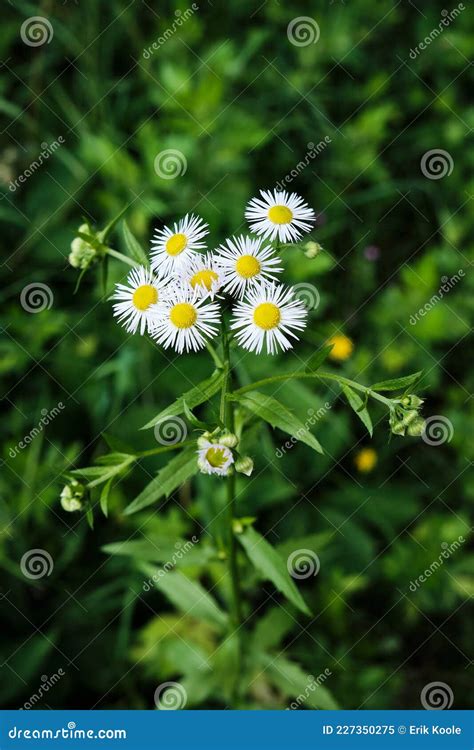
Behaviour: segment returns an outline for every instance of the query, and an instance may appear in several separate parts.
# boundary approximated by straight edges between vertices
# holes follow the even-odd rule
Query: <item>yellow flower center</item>
[[[336,360],[343,361],[349,358],[352,353],[354,346],[350,338],[342,334],[337,334],[329,339],[328,344],[332,344],[333,348],[329,355],[330,358]]]
[[[220,447],[212,447],[207,450],[206,455],[206,459],[210,465],[214,468],[222,468],[226,461],[226,457],[224,449]]]
[[[278,205],[270,208],[268,212],[268,217],[272,223],[279,224],[286,224],[292,221],[293,215],[292,211],[286,206],[282,205]]]
[[[268,302],[260,304],[255,308],[253,318],[256,325],[264,330],[269,330],[277,327],[281,319],[281,314],[279,309],[275,304]]]
[[[141,311],[145,311],[152,305],[158,301],[158,293],[155,287],[151,285],[142,285],[135,290],[133,294],[132,301],[135,308]]]
[[[218,280],[218,275],[215,271],[211,270],[202,270],[195,273],[191,278],[190,283],[193,289],[197,286],[203,286],[208,290],[206,291],[211,291],[213,283]]]
[[[377,463],[377,454],[375,450],[371,448],[364,448],[358,452],[355,458],[355,463],[357,468],[359,472],[368,473],[372,471]]]
[[[166,250],[169,255],[174,256],[178,255],[186,248],[187,244],[187,239],[186,235],[179,233],[173,235],[167,240],[166,245]]]
[[[243,255],[236,261],[236,270],[237,274],[243,278],[248,279],[253,277],[259,273],[261,269],[261,264],[254,256],[250,255]]]
[[[197,310],[191,303],[178,303],[171,308],[169,316],[171,321],[177,328],[184,329],[191,328],[195,323],[197,319]]]

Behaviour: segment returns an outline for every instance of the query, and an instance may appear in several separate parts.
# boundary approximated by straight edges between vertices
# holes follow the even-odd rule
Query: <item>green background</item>
[[[304,361],[329,336],[341,331],[355,343],[352,357],[330,367],[365,384],[423,369],[424,415],[442,415],[452,423],[452,439],[435,448],[416,438],[390,438],[386,414],[374,408],[375,435],[372,442],[335,387],[284,385],[278,394],[303,420],[327,401],[332,406],[313,429],[327,451],[322,457],[300,444],[278,460],[274,450],[286,440],[281,432],[254,443],[257,480],[239,494],[238,515],[257,517],[256,527],[283,551],[314,544],[322,564],[318,576],[297,583],[314,614],[310,619],[291,610],[269,583],[261,582],[241,562],[252,637],[268,641],[306,675],[332,671],[324,685],[342,708],[420,708],[420,692],[427,683],[443,681],[453,690],[456,709],[472,704],[472,627],[469,633],[468,601],[474,590],[473,556],[466,541],[416,593],[408,587],[440,555],[442,544],[469,537],[473,495],[469,324],[474,295],[468,260],[473,246],[472,55],[474,28],[469,6],[413,60],[409,53],[439,24],[444,4],[361,0],[302,3],[290,7],[278,2],[203,3],[147,60],[143,54],[189,6],[177,3],[66,0],[62,2],[12,2],[3,6],[0,71],[2,268],[2,464],[0,478],[1,706],[19,708],[38,690],[43,678],[64,669],[65,677],[35,706],[59,708],[152,708],[156,685],[189,676],[195,654],[213,651],[216,635],[209,626],[177,613],[159,591],[142,592],[143,576],[132,557],[106,555],[101,546],[128,538],[189,537],[203,529],[208,501],[222,502],[218,480],[201,478],[156,508],[128,517],[122,511],[163,463],[152,459],[112,491],[108,520],[97,512],[94,532],[81,514],[65,514],[59,503],[63,471],[91,463],[104,448],[101,432],[143,449],[157,445],[151,433],[137,430],[196,378],[211,372],[206,357],[175,357],[116,326],[94,270],[73,295],[78,273],[67,264],[68,249],[83,216],[100,229],[127,204],[127,222],[146,248],[153,229],[194,210],[210,223],[213,245],[245,227],[243,207],[261,188],[271,188],[305,158],[309,143],[331,140],[289,186],[315,207],[319,221],[312,235],[325,249],[315,260],[288,253],[286,279],[315,285],[321,298],[295,356]],[[241,706],[251,708],[284,708],[301,689],[287,687],[291,677],[255,666],[255,678]],[[48,550],[55,563],[50,577],[27,581],[19,569],[22,555],[33,547]],[[48,18],[55,33],[48,43],[34,48],[21,42],[20,25],[34,14]],[[312,16],[321,29],[318,43],[297,47],[288,40],[287,25],[297,16]],[[54,298],[51,308],[33,315],[20,305],[21,290],[34,282],[48,285]],[[154,170],[154,158],[165,149],[177,149],[186,157],[186,174],[165,181]],[[454,169],[442,179],[428,179],[419,162],[431,148],[448,151]],[[225,653],[220,665],[223,688],[200,697],[199,681],[188,689],[190,705],[225,708]],[[15,191],[9,185],[37,158],[42,146],[62,137],[64,144]],[[245,365],[255,377],[287,369],[292,358],[245,357]],[[463,279],[414,326],[411,317],[461,268]],[[66,408],[24,450],[10,452],[59,401]],[[354,462],[359,450],[371,444],[379,457],[373,472],[361,475]],[[200,579],[209,587],[218,575],[215,562]],[[124,277],[123,266],[111,264],[109,284]],[[118,231],[113,246],[124,250]],[[365,249],[378,247],[376,261]]]

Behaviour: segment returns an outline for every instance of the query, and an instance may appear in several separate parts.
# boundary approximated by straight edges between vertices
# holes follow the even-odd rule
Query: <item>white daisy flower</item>
[[[207,253],[204,255],[196,255],[189,263],[184,270],[181,277],[185,284],[189,286],[193,290],[197,291],[199,297],[211,297],[212,300],[223,284],[225,279],[224,271],[217,256],[211,253]]]
[[[135,333],[140,327],[140,335],[144,334],[145,328],[149,333],[159,318],[161,303],[169,294],[169,287],[166,281],[157,279],[148,268],[140,266],[132,269],[127,278],[127,284],[116,284],[116,290],[111,299],[119,301],[113,307],[113,313],[129,333]]]
[[[152,242],[151,267],[160,276],[165,276],[169,274],[181,271],[190,260],[196,255],[196,251],[205,248],[205,243],[201,241],[209,232],[209,227],[201,218],[188,213],[184,218],[174,224],[173,229],[166,227],[160,230],[156,230]]]
[[[202,473],[209,474],[216,474],[222,476],[226,476],[230,467],[234,462],[234,458],[231,450],[226,446],[219,443],[212,443],[201,439],[198,454],[198,465]]]
[[[224,290],[240,298],[244,296],[245,292],[250,288],[276,280],[275,273],[280,273],[283,269],[280,265],[281,259],[274,254],[274,250],[269,246],[263,246],[263,240],[259,238],[253,238],[242,236],[227,239],[217,250],[218,257],[226,276]]]
[[[174,286],[171,296],[163,303],[164,312],[159,317],[151,333],[154,339],[166,349],[171,346],[179,353],[192,351],[197,351],[205,346],[206,337],[214,337],[218,332],[217,326],[220,321],[220,313],[219,306],[215,303],[206,303],[206,298],[199,296],[199,292],[184,285]]]
[[[294,298],[293,290],[287,287],[272,284],[271,286],[261,287],[249,291],[246,301],[238,303],[233,309],[233,316],[230,329],[237,330],[236,337],[239,344],[244,348],[259,354],[266,343],[267,354],[275,354],[279,347],[283,350],[291,349],[293,345],[289,337],[298,340],[298,336],[291,330],[303,330],[306,325],[307,310],[302,302]]]
[[[266,191],[260,190],[261,198],[253,198],[248,204],[245,212],[245,216],[249,222],[251,230],[274,241],[278,236],[278,240],[285,243],[299,240],[303,234],[311,230],[312,226],[316,219],[314,211],[307,204],[304,200],[295,193],[289,193],[285,191]]]

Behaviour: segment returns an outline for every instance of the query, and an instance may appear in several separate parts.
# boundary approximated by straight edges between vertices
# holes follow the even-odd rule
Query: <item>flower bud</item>
[[[418,437],[422,435],[424,431],[425,427],[425,420],[421,417],[419,417],[409,425],[407,429],[407,433],[409,436]]]
[[[316,257],[322,252],[323,248],[318,242],[310,241],[305,244],[305,253],[306,257],[312,259]]]
[[[238,437],[234,433],[228,432],[223,432],[219,437],[219,443],[229,448],[233,448],[236,447],[239,441]]]
[[[401,435],[405,435],[405,426],[402,421],[391,421],[391,430],[393,434]]]
[[[71,251],[69,257],[69,264],[75,268],[84,269],[86,268],[97,259],[97,250],[85,240],[79,236],[74,238],[71,244]],[[91,229],[88,224],[82,224],[77,231],[89,234],[91,233]]]
[[[413,394],[407,395],[402,398],[401,401],[402,406],[406,408],[413,408],[418,409],[424,402],[424,400]]]
[[[74,479],[65,485],[60,495],[60,500],[62,508],[67,512],[73,512],[81,510],[83,505],[82,502],[86,489],[81,483]]]
[[[253,460],[249,456],[245,456],[237,459],[234,465],[237,472],[250,476],[253,472],[254,464]]]
[[[405,426],[409,426],[411,424],[416,420],[419,418],[418,412],[415,408],[406,412],[405,413],[402,421]]]

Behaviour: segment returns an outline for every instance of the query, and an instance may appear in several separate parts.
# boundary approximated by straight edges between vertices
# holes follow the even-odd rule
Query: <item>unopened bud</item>
[[[406,408],[413,408],[418,409],[425,401],[416,395],[412,394],[404,396],[401,400],[401,404]]]
[[[223,432],[219,437],[219,443],[229,448],[233,448],[236,447],[239,441],[238,437],[234,433],[228,432]]]
[[[250,457],[246,456],[245,457],[241,457],[236,460],[235,464],[235,470],[240,473],[247,475],[245,476],[249,476],[253,473],[254,463]]]
[[[310,241],[305,244],[305,253],[306,257],[312,259],[316,257],[322,252],[323,248],[318,242]]]
[[[96,260],[98,254],[96,249],[80,236],[74,238],[71,244],[71,251],[69,257],[69,264],[75,268],[83,269],[87,268],[90,264]],[[79,228],[78,232],[90,234],[91,233],[91,229],[88,224],[82,224]]]
[[[422,435],[424,431],[425,425],[425,419],[419,417],[409,425],[407,429],[407,433],[409,436],[418,437]]]
[[[62,508],[67,512],[75,512],[81,510],[83,505],[82,500],[86,491],[84,486],[79,481],[72,479],[69,484],[65,485],[60,495],[60,500]]]

